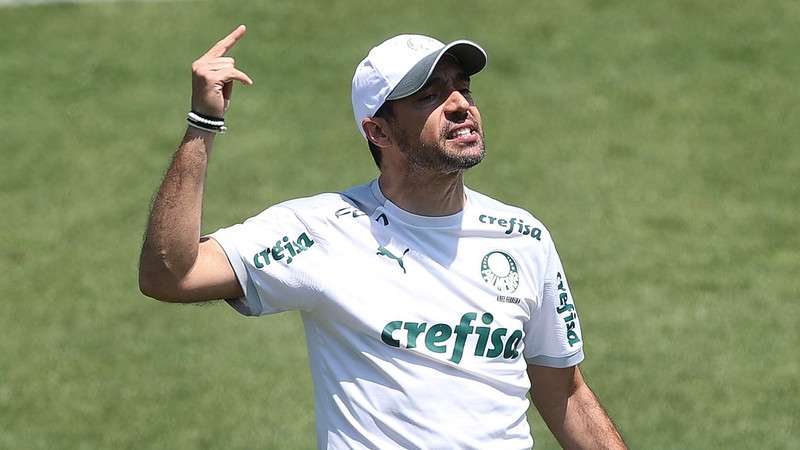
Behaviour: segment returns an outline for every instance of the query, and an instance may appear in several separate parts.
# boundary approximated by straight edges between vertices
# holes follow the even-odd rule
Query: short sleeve
[[[302,220],[289,208],[274,206],[243,223],[220,229],[209,236],[218,242],[224,250],[242,288],[245,297],[226,300],[231,306],[243,315],[256,316],[291,310],[312,310],[321,292],[310,268],[315,264],[315,254],[320,253],[318,240]]]
[[[525,326],[525,338],[524,355],[527,363],[556,368],[562,368],[574,366],[584,360],[583,343],[579,320],[559,255],[551,239],[549,239],[549,246],[542,291],[541,301],[531,318]]]

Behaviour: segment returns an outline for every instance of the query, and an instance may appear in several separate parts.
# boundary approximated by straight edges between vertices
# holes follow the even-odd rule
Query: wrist
[[[227,130],[224,119],[225,118],[206,115],[192,110],[187,115],[186,119],[189,126],[204,131],[216,134],[224,134]]]
[[[200,139],[209,141],[213,141],[216,134],[215,132],[205,130],[189,125],[186,129],[185,136],[185,140],[196,139]]]
[[[178,149],[178,152],[187,152],[194,154],[203,155],[206,159],[210,154],[214,144],[215,133],[213,133],[188,126],[185,132],[184,136]]]

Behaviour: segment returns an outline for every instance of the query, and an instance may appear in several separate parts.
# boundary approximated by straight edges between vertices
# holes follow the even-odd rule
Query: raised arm
[[[576,449],[623,450],[627,448],[616,428],[597,398],[585,382],[578,366],[563,368],[555,368],[533,365],[528,365],[528,373],[532,384],[531,399],[545,422],[562,447],[569,450]]]
[[[189,126],[167,171],[152,205],[148,225],[140,258],[139,275],[140,290],[147,296],[163,301],[178,302],[195,302],[243,296],[241,288],[223,250],[213,239],[200,239],[203,192],[208,159],[214,142],[214,133]],[[248,86],[253,82],[246,74],[236,69],[234,59],[224,56],[246,32],[243,24],[217,43],[192,64],[192,112],[221,119],[228,107],[235,79]]]

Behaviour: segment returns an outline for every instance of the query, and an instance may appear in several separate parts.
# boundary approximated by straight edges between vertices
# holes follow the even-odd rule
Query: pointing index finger
[[[223,56],[239,41],[246,31],[246,25],[240,25],[228,35],[218,42],[208,50],[204,56],[215,57],[219,57]]]

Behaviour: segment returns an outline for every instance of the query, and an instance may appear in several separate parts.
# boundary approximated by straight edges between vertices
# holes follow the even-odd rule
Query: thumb
[[[227,111],[232,96],[233,82],[229,81],[224,83],[222,90],[222,93],[224,101],[224,111]]]

